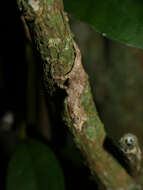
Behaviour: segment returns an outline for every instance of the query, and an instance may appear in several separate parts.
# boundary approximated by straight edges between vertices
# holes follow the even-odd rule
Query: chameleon
[[[129,169],[129,172],[132,174],[130,175],[134,175],[138,174],[141,169],[142,153],[139,145],[138,138],[134,135],[130,133],[128,133],[124,135],[120,138],[119,143],[119,147],[121,150],[123,154],[127,160],[127,164]]]

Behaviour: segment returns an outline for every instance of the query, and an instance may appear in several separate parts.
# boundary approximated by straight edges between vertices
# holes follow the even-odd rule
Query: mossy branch
[[[67,14],[63,11],[63,4],[62,0],[17,0],[18,7],[29,29],[32,41],[41,59],[43,66],[43,74],[44,84],[47,91],[51,96],[60,88],[66,91],[66,97],[63,97],[64,111],[63,118],[73,135],[76,144],[83,154],[91,171],[102,187],[106,189],[119,190],[119,189],[126,190],[140,189],[134,182],[132,178],[128,175],[124,168],[105,150],[103,145],[106,135],[103,125],[98,116],[92,97],[87,75],[82,67],[81,54],[76,44],[73,40],[73,36],[69,27]]]

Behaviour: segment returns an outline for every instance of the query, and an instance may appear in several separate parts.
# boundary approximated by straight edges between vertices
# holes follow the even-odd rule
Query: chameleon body
[[[130,175],[135,175],[140,172],[141,166],[141,162],[142,158],[141,151],[137,137],[134,135],[129,133],[127,134],[126,134],[120,139],[119,144],[120,148],[124,155],[127,159],[127,165],[128,163],[129,172],[132,174]]]

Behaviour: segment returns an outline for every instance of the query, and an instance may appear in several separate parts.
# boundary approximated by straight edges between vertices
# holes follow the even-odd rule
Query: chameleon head
[[[119,142],[120,146],[120,147],[123,152],[128,154],[129,153],[134,153],[132,154],[136,153],[137,150],[139,145],[138,144],[138,140],[136,136],[132,134],[128,133],[129,134],[126,134],[121,138]]]

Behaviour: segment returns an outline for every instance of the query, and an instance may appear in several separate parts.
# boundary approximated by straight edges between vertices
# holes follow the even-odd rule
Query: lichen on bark
[[[100,181],[100,185],[106,189],[115,190],[125,190],[137,188],[136,184],[121,165],[105,150],[103,145],[106,135],[103,125],[99,118],[93,101],[87,74],[86,74],[82,65],[81,55],[77,45],[74,41],[68,22],[68,18],[63,9],[63,4],[62,0],[17,0],[19,9],[25,20],[30,32],[32,41],[41,59],[41,63],[43,66],[43,78],[45,87],[48,93],[52,96],[55,91],[60,88],[66,92],[66,96],[64,98],[63,96],[64,112],[63,118],[73,135],[76,144],[83,154],[92,174]]]
[[[54,90],[55,92],[55,81],[52,76],[53,74],[60,76],[64,75],[70,71],[72,67],[74,60],[74,52],[73,48],[72,41],[73,36],[70,30],[68,23],[68,18],[65,12],[62,12],[63,6],[62,1],[47,0],[41,1],[39,0],[38,7],[40,8],[35,10],[33,7],[35,2],[37,6],[37,1],[32,0],[32,6],[30,0],[18,0],[18,4],[19,8],[23,15],[29,28],[33,43],[35,45],[43,64],[43,68],[44,70],[43,74],[44,82],[46,88],[50,89],[51,95]]]

